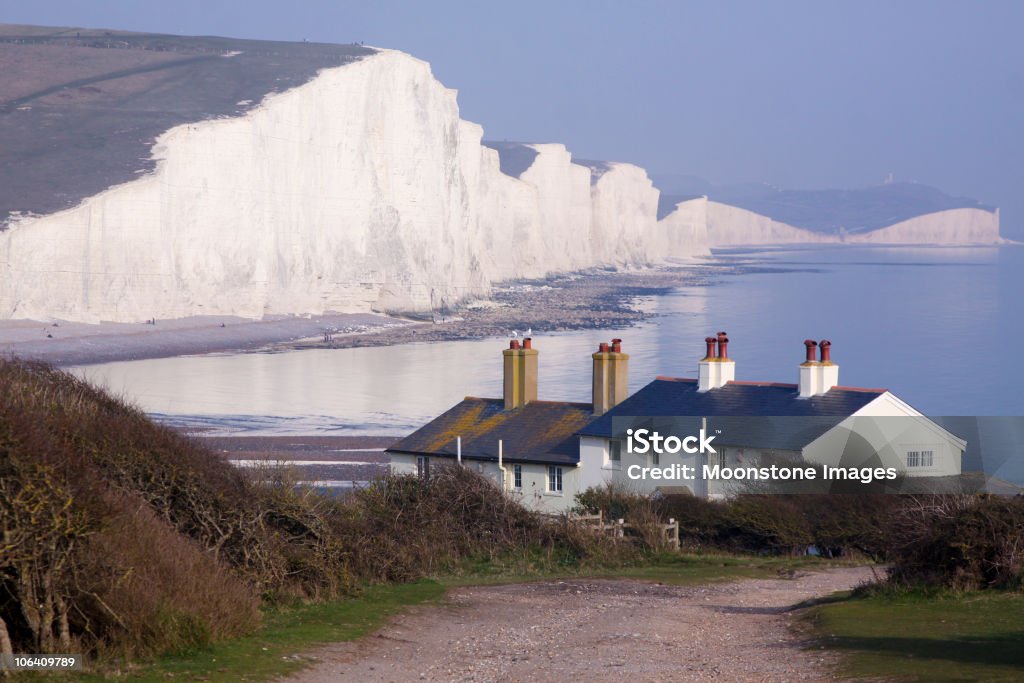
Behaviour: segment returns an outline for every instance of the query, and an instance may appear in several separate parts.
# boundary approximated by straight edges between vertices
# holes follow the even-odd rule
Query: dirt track
[[[413,609],[380,631],[357,642],[332,645],[311,653],[319,662],[288,681],[299,683],[338,681],[676,681],[699,680],[742,681],[810,681],[835,680],[831,673],[832,656],[819,650],[805,650],[790,629],[786,608],[802,601],[852,587],[870,578],[869,568],[847,568],[800,575],[793,579],[744,580],[732,583],[681,587],[625,580],[575,580],[453,590],[446,605]]]

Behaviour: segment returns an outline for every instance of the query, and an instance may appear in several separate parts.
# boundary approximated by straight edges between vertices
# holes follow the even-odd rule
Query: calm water
[[[589,401],[590,355],[598,343],[620,335],[630,356],[631,388],[635,390],[657,375],[693,377],[706,334],[728,330],[738,379],[795,382],[805,338],[831,339],[842,385],[889,388],[923,412],[935,415],[1024,415],[1024,353],[1016,347],[1024,341],[1024,248],[924,249],[849,248],[725,253],[715,262],[759,266],[754,273],[724,269],[713,286],[687,287],[643,302],[655,315],[648,323],[625,330],[546,334],[534,326],[535,347],[540,350],[540,398]],[[178,423],[257,433],[303,433],[359,431],[400,434],[428,420],[467,395],[500,396],[502,338],[373,348],[200,356],[103,364],[74,369],[133,400],[146,410]]]

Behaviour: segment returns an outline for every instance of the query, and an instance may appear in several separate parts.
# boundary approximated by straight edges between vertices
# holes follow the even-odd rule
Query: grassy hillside
[[[6,162],[0,169],[0,231],[11,212],[49,213],[75,205],[78,201],[114,185],[135,179],[138,172],[154,168],[149,151],[156,136],[176,125],[238,114],[259,103],[266,94],[289,89],[310,80],[321,68],[337,66],[373,53],[372,49],[354,45],[274,42],[210,37],[190,37],[90,29],[0,25],[0,145]]]

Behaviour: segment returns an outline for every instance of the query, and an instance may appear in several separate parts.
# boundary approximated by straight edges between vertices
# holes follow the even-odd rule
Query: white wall
[[[575,466],[562,466],[563,478],[563,492],[560,494],[547,491],[547,465],[520,463],[523,469],[523,487],[519,490],[513,488],[513,468],[516,463],[504,463],[507,472],[505,488],[506,493],[516,499],[528,509],[549,513],[560,513],[569,511],[575,504],[575,496],[580,490],[580,469]],[[501,475],[496,462],[488,462],[464,459],[463,466],[492,480],[496,486],[500,486]],[[396,474],[417,474],[417,456],[404,454],[390,454],[392,472]],[[455,464],[455,458],[439,457],[430,457],[431,468]]]

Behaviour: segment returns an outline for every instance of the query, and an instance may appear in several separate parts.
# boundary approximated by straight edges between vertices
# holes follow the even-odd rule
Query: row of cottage
[[[697,378],[658,377],[632,395],[628,393],[629,357],[618,338],[602,344],[592,356],[592,402],[582,403],[538,400],[538,352],[530,339],[512,340],[503,352],[504,389],[502,398],[467,398],[388,449],[393,471],[428,477],[432,466],[456,462],[479,471],[532,508],[557,513],[574,507],[576,493],[612,482],[647,494],[688,494],[716,498],[737,490],[735,482],[699,476],[705,465],[724,469],[778,463],[804,463],[826,468],[893,470],[903,483],[923,477],[950,478],[961,474],[961,460],[967,443],[920,413],[888,390],[840,386],[837,365],[831,358],[831,343],[806,340],[797,384],[735,381],[735,362],[728,354],[728,336],[723,332],[705,339],[705,355],[698,363]],[[702,452],[662,454],[626,447],[626,436],[639,427],[666,435],[713,435],[713,447]],[[681,466],[692,467],[693,478],[633,478],[638,472],[669,469],[679,473]]]

